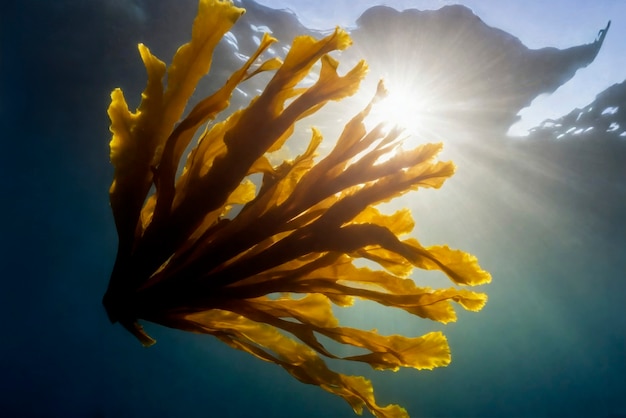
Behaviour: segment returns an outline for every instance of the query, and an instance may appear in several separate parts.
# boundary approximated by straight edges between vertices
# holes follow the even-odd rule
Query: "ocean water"
[[[339,57],[343,68],[365,56],[371,67],[361,95],[328,107],[302,126],[292,145],[294,152],[313,124],[331,141],[345,121],[372,95],[379,77],[408,97],[391,115],[408,107],[415,110],[404,119],[412,141],[443,141],[445,158],[454,160],[459,170],[439,191],[419,191],[400,198],[393,207],[410,207],[416,220],[415,235],[425,244],[446,244],[475,254],[494,279],[482,289],[490,299],[481,312],[460,312],[457,323],[441,325],[362,302],[340,314],[341,320],[363,328],[410,335],[441,329],[449,339],[453,361],[448,367],[427,371],[376,372],[365,366],[337,365],[345,373],[364,374],[373,381],[379,404],[398,403],[416,417],[626,417],[626,321],[622,312],[626,299],[626,68],[622,43],[626,17],[614,2],[596,2],[576,14],[558,1],[551,7],[542,2],[453,5],[400,1],[397,8],[414,8],[404,13],[374,4],[300,6],[301,2],[276,3],[244,1],[248,11],[216,53],[215,70],[223,76],[255,48],[255,39],[268,30],[282,42],[273,51],[279,57],[296,33],[322,34],[339,23],[349,28],[355,44]],[[142,41],[165,62],[188,37],[197,2],[93,0],[27,1],[5,1],[0,8],[0,117],[2,121],[2,229],[0,311],[4,336],[0,343],[0,412],[7,417],[354,417],[345,401],[314,386],[300,384],[279,367],[230,348],[213,338],[145,324],[158,343],[146,350],[120,326],[109,323],[101,303],[115,257],[117,240],[107,195],[113,172],[109,162],[107,108],[111,89],[122,87],[131,106],[137,105],[146,77],[135,45]],[[233,108],[242,104],[262,85],[251,83],[233,99]],[[414,273],[416,282],[447,286],[443,277]]]

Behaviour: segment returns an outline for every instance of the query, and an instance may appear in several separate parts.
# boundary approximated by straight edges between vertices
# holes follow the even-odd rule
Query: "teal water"
[[[441,326],[365,304],[341,319],[368,329],[411,334],[441,328],[450,340],[454,362],[448,367],[429,371],[375,372],[365,367],[343,366],[348,373],[363,373],[373,380],[379,403],[400,403],[415,417],[626,417],[626,323],[624,319],[626,251],[626,73],[618,45],[625,21],[612,2],[597,2],[588,13],[590,22],[578,23],[571,33],[537,19],[532,34],[516,33],[519,4],[505,1],[491,7],[450,8],[437,12],[400,14],[389,9],[372,9],[351,27],[356,44],[344,57],[346,61],[365,55],[372,65],[372,77],[385,76],[399,85],[420,89],[419,98],[428,98],[415,129],[424,140],[444,140],[446,157],[456,161],[459,172],[438,191],[410,194],[397,203],[414,210],[417,236],[426,244],[443,243],[475,253],[494,281],[483,289],[491,298],[481,313],[460,313],[458,323]],[[131,105],[136,105],[146,77],[135,47],[143,41],[164,61],[188,38],[196,2],[139,1],[43,2],[28,0],[0,5],[0,116],[2,120],[1,188],[3,203],[0,309],[4,337],[0,345],[0,410],[8,417],[354,417],[346,402],[315,387],[299,384],[280,368],[231,349],[214,339],[146,325],[159,344],[144,350],[123,328],[109,324],[100,301],[106,288],[117,245],[107,192],[113,173],[108,161],[109,132],[106,110],[112,88],[122,86]],[[246,3],[249,12],[234,33],[236,44],[223,44],[215,64],[225,70],[254,47],[254,37],[267,28],[286,43],[295,33],[321,29],[296,24],[296,16]],[[506,135],[521,110],[532,104],[558,96],[560,113],[534,109],[535,129],[522,138]],[[315,122],[329,139],[337,125],[327,114],[342,116],[352,104],[334,106]],[[414,279],[445,283],[445,278],[415,275]],[[570,91],[572,83],[586,100],[581,103]],[[597,34],[612,20],[602,45]]]

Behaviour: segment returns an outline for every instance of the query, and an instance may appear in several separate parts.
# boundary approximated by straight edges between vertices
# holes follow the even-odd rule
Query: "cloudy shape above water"
[[[470,139],[478,135],[485,139],[502,137],[519,119],[518,113],[532,103],[539,96],[551,93],[574,77],[577,71],[593,62],[601,48],[608,31],[608,26],[599,28],[600,34],[591,33],[587,43],[562,49],[546,46],[540,49],[528,49],[518,38],[499,29],[489,26],[465,6],[454,5],[435,10],[410,9],[401,12],[386,6],[373,7],[362,13],[351,32],[355,45],[344,53],[342,60],[354,61],[365,57],[370,67],[370,74],[363,90],[362,103],[367,103],[379,79],[384,79],[393,101],[394,94],[409,92],[397,109],[385,113],[386,117],[403,112],[408,130],[430,140]],[[234,45],[234,56],[251,49],[263,30],[268,30],[281,39],[291,39],[297,32],[320,33],[304,27],[298,20],[298,16],[286,11],[274,11],[249,0],[243,0],[241,4],[249,10],[241,20],[246,23],[231,31],[238,44]],[[281,48],[275,48],[277,55],[285,54]]]
[[[566,1],[549,3],[512,0],[495,3],[471,0],[461,2],[445,0],[390,0],[383,3],[398,10],[410,9],[436,10],[448,5],[463,3],[490,26],[499,28],[517,37],[531,49],[540,49],[547,46],[553,46],[561,49],[589,42],[599,28],[604,27],[609,18],[626,15],[626,3],[615,1],[579,2],[574,3]],[[546,118],[554,118],[566,113],[573,107],[581,107],[592,100],[598,92],[625,78],[626,58],[621,40],[626,36],[626,28],[619,24],[613,28],[613,35],[608,39],[601,55],[592,69],[578,75],[553,95],[540,97],[521,113],[523,119],[512,128],[514,133],[522,135]],[[353,29],[358,18],[367,8],[381,4],[373,0],[359,1],[357,7],[349,0],[323,1],[312,3],[283,0],[259,0],[263,5],[292,11],[307,27],[328,29],[338,24]],[[332,8],[332,13],[327,12]]]
[[[519,39],[501,30],[488,26],[466,6],[454,5],[431,11],[406,10],[402,12],[382,6],[369,9],[357,20],[358,26],[354,31],[355,47],[352,51],[356,56],[363,55],[368,61],[373,73],[387,80],[398,89],[411,92],[415,102],[406,104],[414,106],[416,116],[425,126],[424,136],[443,139],[473,132],[484,137],[502,136],[517,119],[517,113],[539,95],[553,92],[575,75],[576,71],[592,63],[602,46],[606,31],[586,45],[574,46],[563,50],[548,47],[536,50],[525,47]]]

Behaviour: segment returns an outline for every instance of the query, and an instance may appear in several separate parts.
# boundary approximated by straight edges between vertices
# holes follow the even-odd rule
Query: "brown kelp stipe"
[[[199,102],[183,119],[182,114],[199,80],[209,72],[214,48],[244,11],[227,1],[201,0],[190,41],[178,49],[169,68],[143,45],[138,46],[149,79],[137,111],[130,112],[120,89],[114,90],[108,111],[111,121],[111,160],[116,172],[109,194],[119,239],[118,252],[104,304],[111,321],[121,323],[147,347],[155,342],[138,324],[140,319],[188,331],[213,335],[229,345],[281,366],[301,382],[314,384],[345,399],[358,414],[365,407],[378,417],[408,416],[399,405],[377,406],[370,382],[361,376],[347,376],[330,370],[320,355],[338,359],[316,336],[365,349],[366,353],[342,359],[369,363],[374,369],[430,369],[450,363],[450,352],[445,337],[437,331],[416,338],[339,326],[330,305],[349,306],[355,297],[402,309],[417,316],[445,323],[456,320],[452,301],[473,312],[483,308],[487,295],[457,288],[435,289],[419,287],[408,277],[414,268],[443,271],[456,285],[479,285],[490,281],[490,275],[480,268],[474,256],[443,246],[423,247],[415,238],[399,238],[412,230],[413,221],[407,208],[390,215],[382,214],[375,205],[421,187],[439,188],[454,171],[453,163],[436,161],[441,144],[426,144],[409,151],[397,151],[400,131],[379,126],[368,132],[363,124],[372,103],[348,122],[331,152],[316,161],[316,151],[323,137],[316,129],[304,154],[275,166],[268,155],[280,149],[293,132],[295,123],[327,103],[354,94],[368,69],[362,61],[343,76],[337,74],[338,62],[327,53],[350,46],[350,35],[339,29],[320,41],[307,36],[297,37],[284,60],[259,58],[275,40],[266,34],[256,52],[217,92]],[[228,104],[234,89],[243,81],[265,71],[275,72],[263,91],[248,106],[205,128]],[[196,132],[202,130],[199,141],[189,154],[181,174],[177,174],[180,161]],[[320,61],[319,79],[311,87],[302,87],[301,82]],[[354,266],[353,259],[366,258],[383,267],[379,270]],[[258,188],[249,178],[255,173],[263,177]],[[235,215],[229,213],[234,204],[243,208]],[[381,83],[374,100],[385,94]]]

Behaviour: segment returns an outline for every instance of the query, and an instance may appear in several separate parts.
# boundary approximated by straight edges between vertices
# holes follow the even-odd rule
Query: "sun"
[[[397,86],[388,87],[390,83],[386,82],[387,96],[380,100],[372,110],[370,117],[377,122],[382,122],[392,126],[397,126],[403,129],[410,134],[415,134],[419,131],[424,122],[423,117],[425,111],[424,104],[419,102],[416,98],[414,92]]]
[[[411,81],[399,82],[390,77],[383,77],[382,80],[387,94],[375,103],[366,121],[373,126],[382,122],[389,131],[394,127],[402,129],[405,137],[405,142],[418,143],[429,141],[441,140],[441,128],[445,126],[437,115],[439,107],[432,91],[425,86]],[[369,84],[373,80],[368,80]]]

